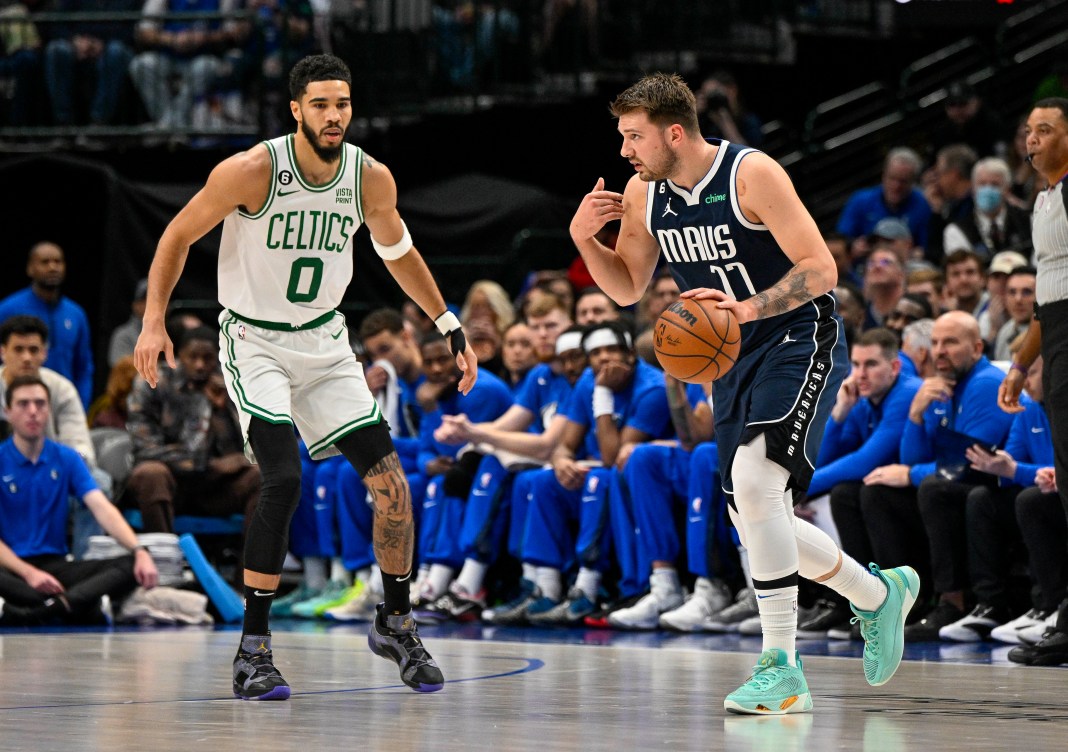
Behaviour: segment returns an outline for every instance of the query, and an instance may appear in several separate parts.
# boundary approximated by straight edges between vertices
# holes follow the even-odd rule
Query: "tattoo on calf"
[[[414,525],[412,515],[410,489],[396,452],[391,452],[369,470],[362,480],[370,493],[375,512],[374,533],[374,550],[379,563],[386,571],[395,572],[407,571],[411,564],[414,545]]]

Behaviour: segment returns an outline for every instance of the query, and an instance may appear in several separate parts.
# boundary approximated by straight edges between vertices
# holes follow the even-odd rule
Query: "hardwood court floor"
[[[289,703],[255,703],[232,700],[229,683],[230,666],[238,635],[235,631],[191,629],[29,632],[0,633],[0,751],[138,750],[142,752],[318,750],[495,750],[541,752],[556,750],[763,750],[789,752],[796,750],[968,750],[1063,749],[1068,742],[1067,669],[1018,667],[1002,662],[1004,653],[980,646],[927,646],[913,651],[889,685],[875,689],[864,683],[857,644],[800,643],[815,707],[811,714],[762,718],[725,715],[721,699],[745,677],[759,649],[759,639],[493,629],[471,626],[423,631],[428,645],[447,675],[445,691],[419,696],[400,685],[394,665],[369,653],[363,626],[325,628],[282,623],[274,630],[276,661],[295,690]]]

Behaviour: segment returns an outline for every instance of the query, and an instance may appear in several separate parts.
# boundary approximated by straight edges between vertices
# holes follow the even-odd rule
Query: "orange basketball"
[[[692,383],[707,383],[720,378],[732,368],[738,357],[741,341],[740,325],[731,311],[714,307],[716,301],[700,301],[693,299],[681,299],[663,311],[654,328],[654,347],[658,361],[667,373],[681,381]]]

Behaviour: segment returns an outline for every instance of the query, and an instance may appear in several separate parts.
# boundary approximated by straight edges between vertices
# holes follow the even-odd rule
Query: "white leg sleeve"
[[[749,444],[740,446],[736,452],[732,467],[735,506],[742,523],[740,534],[749,553],[749,561],[754,580],[767,581],[787,576],[798,571],[798,548],[792,523],[792,510],[785,505],[785,489],[790,475],[786,469],[766,458],[765,438],[761,434]]]

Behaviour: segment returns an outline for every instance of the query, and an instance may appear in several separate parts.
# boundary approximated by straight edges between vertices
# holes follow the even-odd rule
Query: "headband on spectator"
[[[582,332],[577,331],[566,332],[558,336],[555,345],[555,354],[558,356],[568,351],[578,349],[582,349]]]
[[[601,327],[590,330],[583,339],[582,344],[587,354],[591,353],[595,349],[608,346],[617,346],[629,351],[632,350],[632,341],[629,333],[621,333],[610,327]]]

